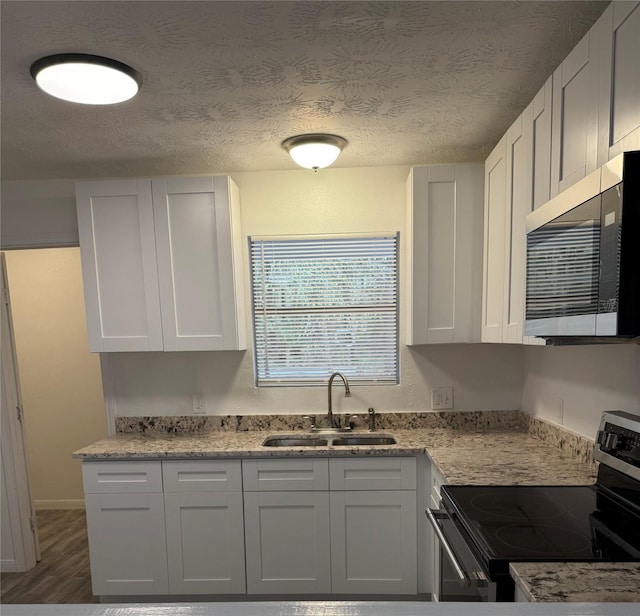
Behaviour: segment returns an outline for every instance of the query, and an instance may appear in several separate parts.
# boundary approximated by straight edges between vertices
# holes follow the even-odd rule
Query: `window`
[[[324,384],[334,371],[344,372],[350,382],[372,384],[398,384],[398,234],[381,237],[357,237],[325,236],[321,238],[286,238],[280,239],[250,238],[256,384],[259,386]]]

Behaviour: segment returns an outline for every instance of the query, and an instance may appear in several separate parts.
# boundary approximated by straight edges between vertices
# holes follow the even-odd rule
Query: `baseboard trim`
[[[68,499],[64,500],[34,500],[33,502],[35,510],[42,510],[85,509],[85,503],[84,499]]]
[[[0,559],[0,572],[2,573],[17,572],[17,565],[15,560],[5,559]]]

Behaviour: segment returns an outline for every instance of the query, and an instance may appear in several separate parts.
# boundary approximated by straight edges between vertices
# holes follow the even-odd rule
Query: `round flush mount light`
[[[72,102],[93,105],[105,105],[118,103],[131,99],[138,91],[142,83],[142,79],[139,73],[123,63],[104,57],[86,54],[68,53],[53,55],[41,58],[31,65],[30,72],[37,85],[45,92],[55,97]]]
[[[290,155],[295,162],[302,167],[315,170],[329,166],[335,161],[347,143],[345,139],[336,135],[317,133],[293,136],[287,139],[282,142],[282,146]]]

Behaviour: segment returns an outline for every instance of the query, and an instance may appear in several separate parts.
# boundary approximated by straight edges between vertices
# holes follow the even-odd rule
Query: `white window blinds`
[[[398,235],[379,237],[326,237],[319,239],[276,239],[250,238],[256,385],[303,385],[324,384],[334,371],[343,372],[350,381],[371,384],[394,384],[398,382]]]

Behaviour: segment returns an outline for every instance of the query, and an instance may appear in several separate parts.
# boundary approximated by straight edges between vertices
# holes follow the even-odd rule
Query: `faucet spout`
[[[334,372],[330,377],[328,383],[328,411],[327,415],[328,425],[329,428],[336,428],[332,408],[332,387],[333,381],[336,377],[340,377],[344,383],[345,389],[345,397],[351,397],[349,385],[347,378],[340,372]]]

